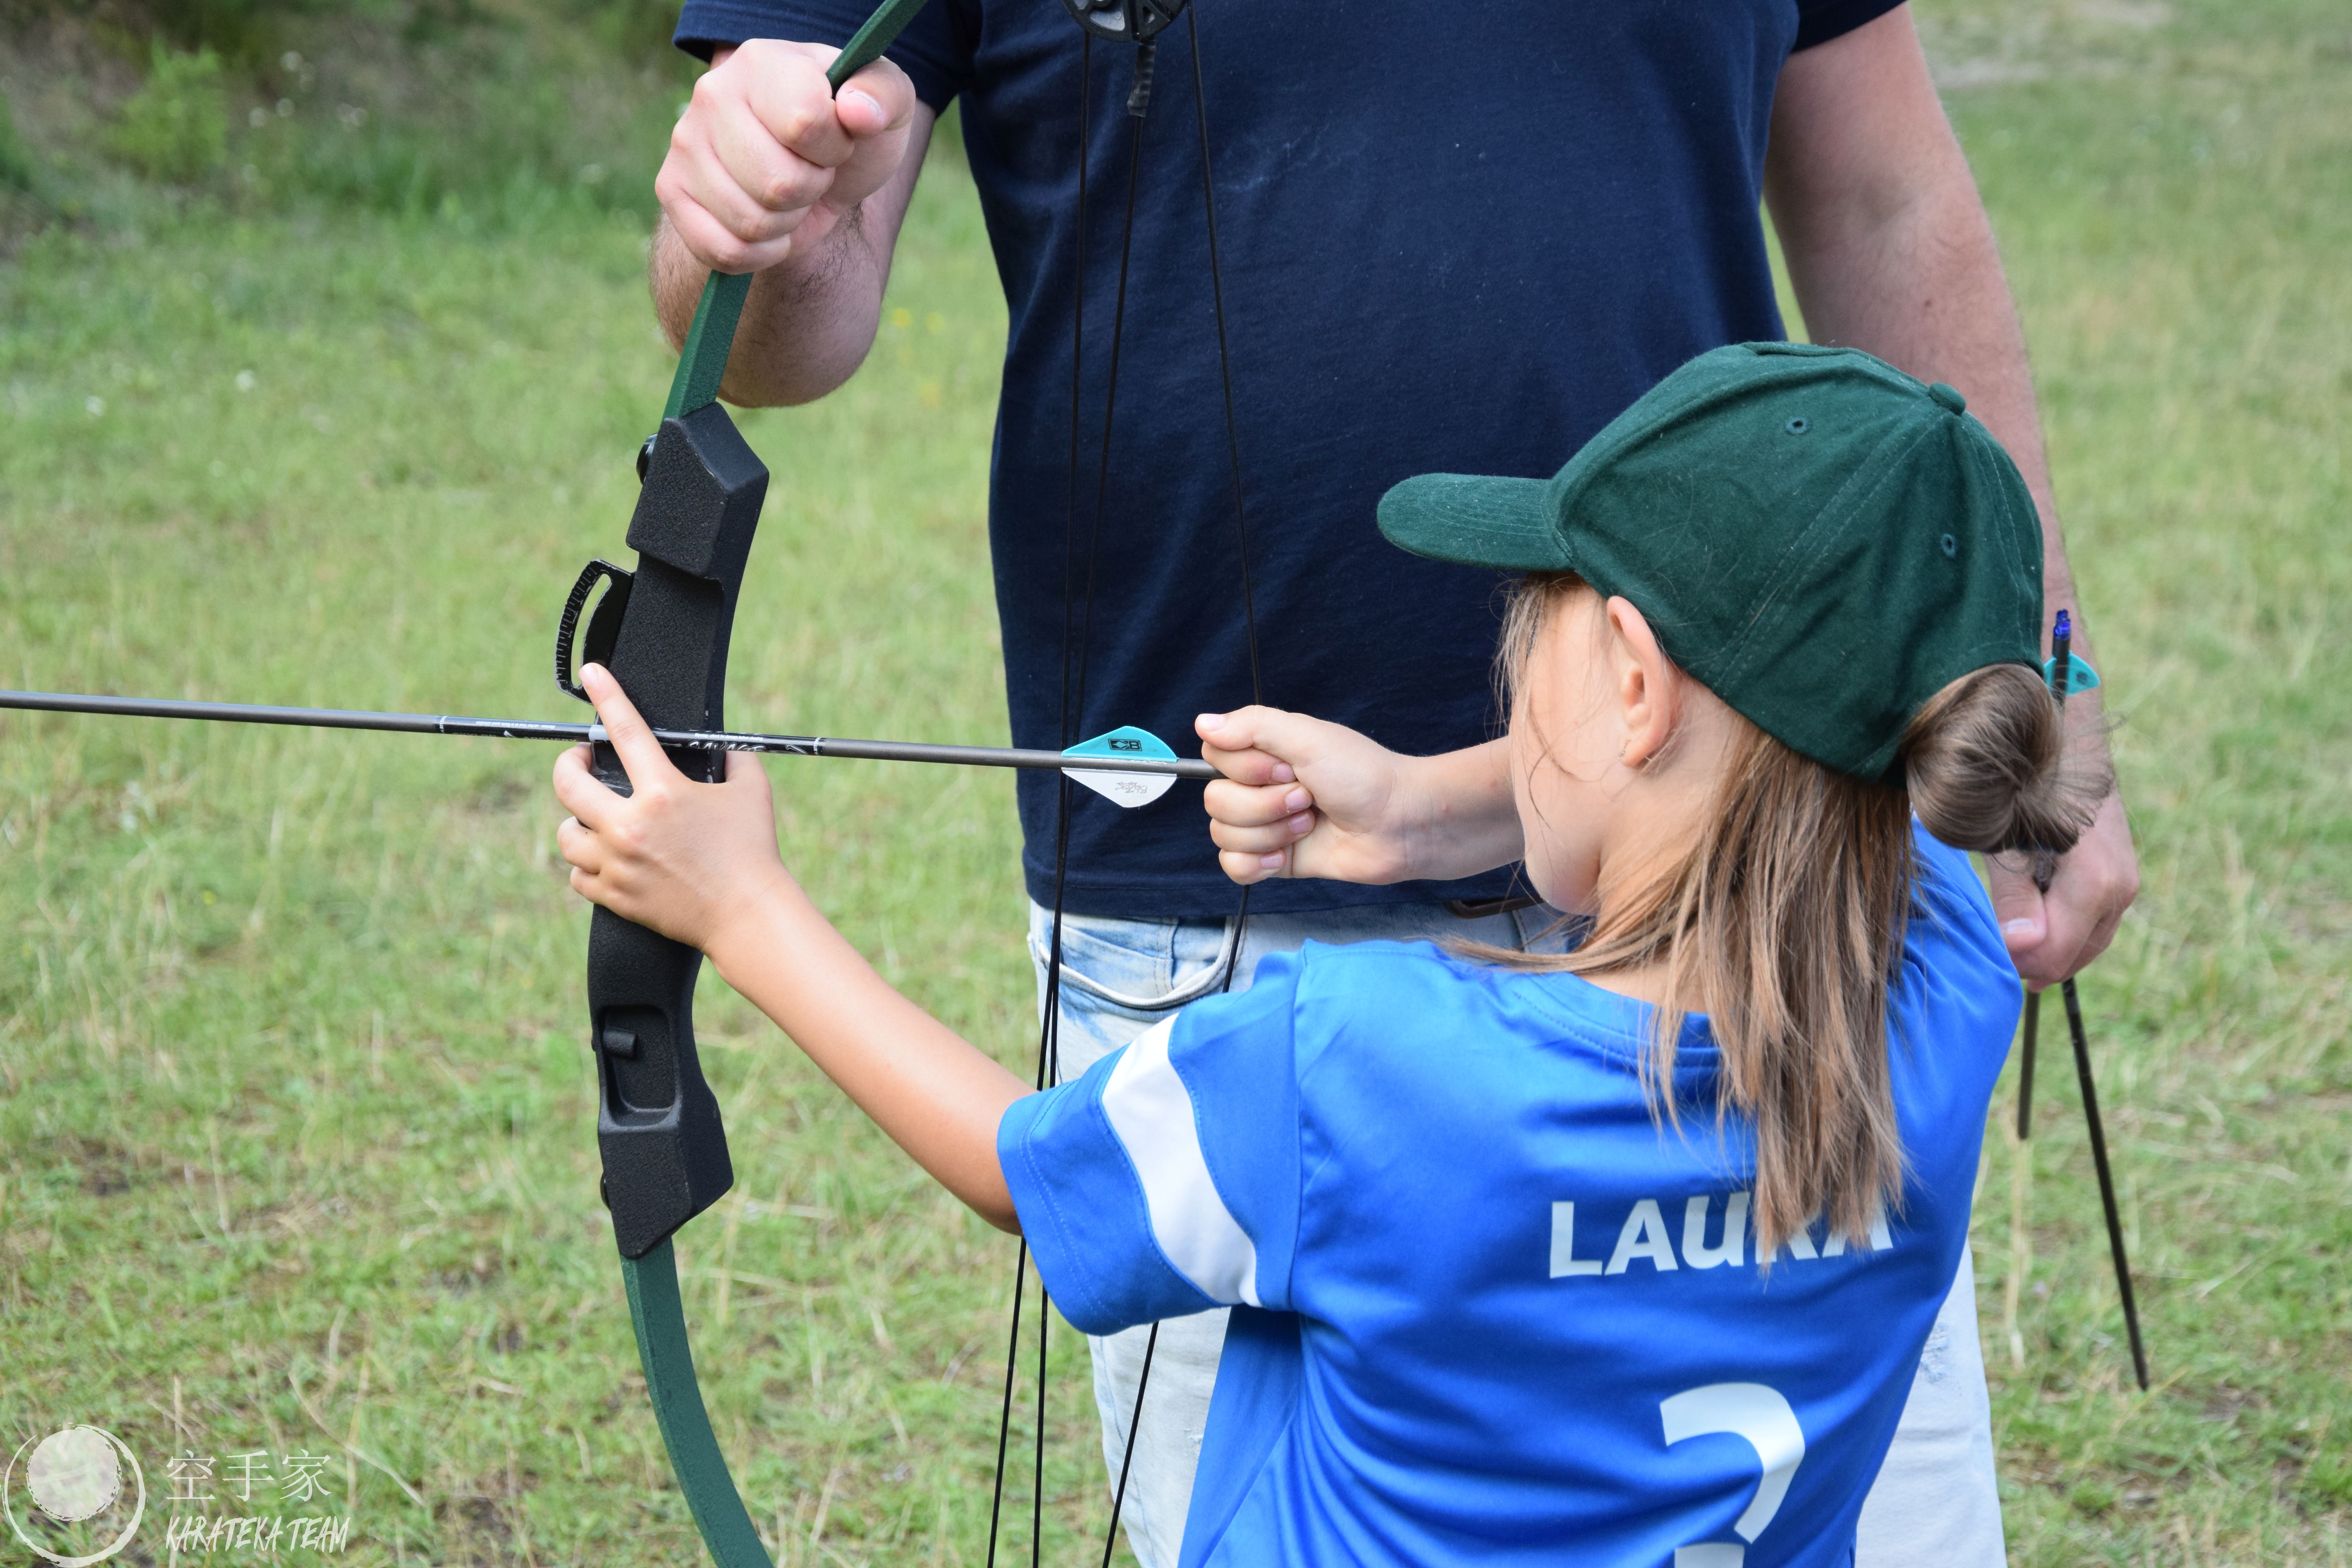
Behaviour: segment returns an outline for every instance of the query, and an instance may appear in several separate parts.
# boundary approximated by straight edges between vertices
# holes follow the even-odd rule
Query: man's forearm
[[[905,166],[890,182],[841,217],[821,241],[756,275],[738,327],[722,393],[730,402],[751,406],[787,405],[811,402],[841,386],[860,365],[874,342],[895,243],[928,142],[932,116],[928,109],[918,109]],[[653,237],[648,279],[660,324],[673,345],[683,343],[709,272],[664,216]]]
[[[1783,78],[1784,110],[1775,117],[1767,195],[1809,334],[1814,342],[1858,347],[1924,380],[1944,382],[1963,392],[1973,413],[2011,453],[2036,501],[2042,527],[2045,604],[2078,610],[2055,504],[2022,331],[1988,217],[1962,152],[1938,108],[1907,18],[1894,15],[1792,59]],[[1859,67],[1876,89],[1867,108],[1832,112],[1813,101],[1839,91],[1832,74],[1856,73]],[[1891,78],[1916,78],[1916,93],[1886,90]],[[1838,61],[1842,48],[1860,58]]]
[[[1845,35],[1792,57],[1780,75],[1767,161],[1766,195],[1811,336],[1869,351],[1920,378],[1952,384],[2014,459],[2036,501],[2043,533],[2044,637],[2058,608],[2074,612],[2074,647],[2088,656],[2090,645],[2058,523],[2021,326],[1974,179],[1943,112],[1906,7],[1901,5]],[[2028,984],[2039,986],[2070,976],[2105,949],[2139,887],[2137,861],[2120,800],[2111,791],[2045,893],[2024,865],[1990,864],[1991,895],[2010,950]],[[2067,719],[2088,780],[2107,772],[2096,695],[2067,704]]]

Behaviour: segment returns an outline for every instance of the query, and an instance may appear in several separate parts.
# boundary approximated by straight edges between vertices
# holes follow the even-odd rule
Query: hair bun
[[[2062,712],[2039,676],[2024,665],[2005,663],[1979,668],[1948,684],[1920,710],[1909,727],[1903,752],[1911,806],[1927,830],[1945,844],[1988,853],[2025,849],[2058,854],[2070,849],[2086,828],[2113,782],[2104,764],[2088,769],[2071,763]]]

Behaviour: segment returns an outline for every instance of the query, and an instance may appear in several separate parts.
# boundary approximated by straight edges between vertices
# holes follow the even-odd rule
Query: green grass
[[[365,1561],[688,1561],[691,1535],[644,1403],[596,1185],[580,993],[585,912],[557,875],[544,746],[11,718],[0,729],[0,1363],[8,1446],[70,1416],[108,1426],[145,1453],[338,1450],[305,1408],[407,1480],[425,1508],[363,1465],[350,1480]],[[644,303],[638,230],[589,222],[468,244],[433,225],[189,222],[129,245],[50,236],[5,278],[0,626],[6,683],[502,714],[558,712],[546,666],[561,593],[583,559],[617,551],[668,364]],[[707,1056],[728,1115],[741,1184],[680,1247],[716,1417],[761,1521],[804,1561],[832,1552],[972,1563],[982,1544],[1011,1245],[927,1186],[744,1005],[713,984],[703,1012]],[[949,163],[910,230],[882,344],[853,391],[815,411],[743,421],[776,474],[737,633],[730,717],[746,725],[985,742],[1004,733],[981,500],[1003,317],[967,184]],[[995,774],[810,763],[780,770],[793,859],[890,976],[961,1027],[1018,1057],[1032,1029],[1009,787]],[[1085,1470],[1083,1369],[1057,1377],[1054,1542],[1101,1510]]]
[[[1927,20],[2027,316],[2084,605],[2099,641],[2148,887],[2084,993],[2159,1387],[2131,1391],[2079,1115],[2059,1039],[2046,1039],[2012,1360],[2009,1146],[1992,1136],[1976,1237],[2013,1559],[2029,1564],[2352,1562],[2352,1186],[2346,978],[2352,971],[2352,26],[2331,5],[2135,7],[1937,9]],[[324,1452],[362,1563],[687,1563],[694,1549],[640,1386],[595,1183],[579,981],[586,918],[556,873],[544,747],[10,716],[0,727],[0,1424],[8,1446],[77,1419],[119,1432],[159,1475],[165,1453]],[[545,666],[558,598],[583,559],[616,551],[635,488],[628,463],[667,384],[631,220],[562,201],[497,226],[327,211],[238,216],[221,207],[38,237],[0,269],[0,683],[499,714],[558,713]],[[681,1241],[688,1300],[718,1426],[762,1528],[791,1563],[979,1563],[1013,1248],[935,1194],[737,998],[709,984],[702,1020],[741,1184]],[[730,718],[740,725],[987,741],[1004,733],[982,506],[1003,311],[967,181],[937,165],[907,234],[882,344],[853,386],[819,407],[742,421],[776,476],[739,625]],[[874,765],[777,762],[787,857],[887,973],[955,1025],[1017,1059],[1032,1030],[1009,787],[995,776]],[[1050,1418],[1048,1554],[1072,1562],[1104,1513],[1082,1357],[1063,1355]]]
[[[2025,1562],[2340,1563],[2352,1556],[2352,1209],[2343,1131],[2352,1096],[2346,984],[2352,956],[2352,684],[2345,525],[2352,508],[2352,290],[2342,260],[2352,242],[2352,26],[2341,10],[2248,10],[2110,7],[2111,24],[2050,43],[2046,78],[1953,95],[1952,107],[1992,205],[2033,344],[2060,496],[2088,611],[2109,669],[2116,749],[2147,872],[2147,890],[2108,958],[2083,984],[2158,1388],[2147,1399],[2116,1391],[2127,1379],[2082,1128],[2063,1053],[2044,1057],[2025,1247],[2011,1248],[2011,1151],[1997,1140],[1976,1226],[2011,1542]],[[2021,1366],[2001,1330],[2007,1285],[2021,1253],[2031,1253],[2016,1327]]]

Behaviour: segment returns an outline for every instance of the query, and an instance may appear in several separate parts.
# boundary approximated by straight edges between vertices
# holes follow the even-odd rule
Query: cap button
[[[1957,415],[1965,411],[1967,406],[1966,399],[1956,388],[1942,383],[1929,384],[1927,391],[1932,399],[1950,412]]]

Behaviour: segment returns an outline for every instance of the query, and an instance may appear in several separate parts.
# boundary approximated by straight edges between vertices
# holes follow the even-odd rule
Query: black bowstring
[[[1078,498],[1078,480],[1082,439],[1082,381],[1086,225],[1091,96],[1091,34],[1082,30],[1081,89],[1077,129],[1076,203],[1075,228],[1069,438],[1065,546],[1065,583],[1061,668],[1060,745],[1066,748],[1080,739],[1073,731],[1074,711],[1071,698]]]
[[[1103,519],[1107,508],[1112,443],[1112,427],[1120,367],[1123,332],[1139,172],[1141,142],[1155,44],[1147,42],[1137,47],[1137,86],[1127,103],[1131,122],[1128,186],[1108,370],[1095,505],[1090,522],[1085,592],[1076,655],[1076,710],[1082,721],[1085,707],[1088,658]]]
[[[1091,35],[1082,33],[1072,350],[1069,490],[1065,541],[1065,590],[1060,730],[1063,746],[1073,744],[1083,718],[1103,518],[1108,509],[1110,455],[1140,165],[1141,132],[1150,90],[1156,44],[1138,44],[1135,86],[1127,105],[1131,125],[1126,198],[1093,512],[1088,521],[1084,592],[1076,590],[1077,475],[1082,441],[1082,405],[1085,248],[1091,105]],[[1188,12],[1207,239],[1253,701],[1263,703],[1262,678],[1217,233],[1197,17]],[[1041,1089],[1058,1083],[1058,1028],[1066,890],[1074,797],[1069,778],[1058,779],[1054,895],[1036,1083]],[[987,1563],[993,1568],[999,1539],[1027,1252],[1024,1239],[1019,1253],[992,1497]],[[1049,1302],[1040,1277],[1036,1419],[1032,1497],[1031,1564],[1041,1563]],[[1147,1339],[1105,1542],[1106,1568],[1114,1552],[1158,1335],[1155,1322]],[[1251,889],[1243,889],[1219,991],[1231,990],[1246,938]]]
[[[1104,1542],[1102,1568],[1110,1568],[1118,1535],[1118,1530],[1135,1447],[1135,1435],[1139,1427],[1143,1399],[1150,1370],[1160,1323],[1155,1321],[1150,1328],[1140,1372],[1120,1468],[1114,1494],[1110,1525]]]
[[[1081,82],[1075,223],[1070,423],[1058,732],[1063,749],[1074,743],[1083,711],[1087,638],[1090,627],[1094,577],[1092,552],[1099,538],[1098,520],[1089,544],[1085,627],[1076,625],[1078,476],[1082,445],[1084,300],[1091,93],[1091,35],[1082,32]],[[1042,1011],[1035,1083],[1041,1090],[1058,1082],[1058,1032],[1066,887],[1074,800],[1072,781],[1057,774],[1055,866],[1046,982]],[[993,1568],[999,1545],[1013,1392],[1018,1377],[1020,1316],[1025,1288],[1026,1239],[1023,1239],[1017,1258],[1013,1326],[1009,1338],[986,1561]],[[1036,1412],[1032,1488],[1032,1564],[1041,1561],[1044,1450],[1049,1321],[1046,1294],[1041,1275]],[[1118,318],[1114,318],[1114,356],[1118,342]]]
[[[1253,704],[1264,705],[1264,696],[1250,563],[1251,557],[1233,389],[1227,322],[1223,293],[1212,160],[1205,102],[1204,75],[1196,11],[1188,5],[1185,14],[1191,47],[1207,244],[1218,348],[1223,408],[1229,459]],[[1219,990],[1229,993],[1238,969],[1246,937],[1252,887],[1244,884],[1235,919],[1235,933]]]
[[[1187,6],[1186,18],[1191,47],[1207,243],[1213,294],[1213,311],[1216,328],[1224,426],[1228,449],[1253,702],[1264,704],[1257,630],[1255,626],[1249,545],[1231,370],[1228,331],[1223,292],[1204,83],[1196,11]],[[1246,920],[1245,903],[1240,919]]]
[[[1196,11],[1189,5],[1185,12],[1195,89],[1195,114],[1224,426],[1227,444],[1253,703],[1264,704],[1264,691],[1250,564],[1250,550],[1231,368],[1228,328],[1223,292],[1212,158],[1205,104],[1204,76]],[[1152,1324],[1140,1367],[1103,1552],[1103,1568],[1108,1568],[1113,1555],[1160,1325]],[[1246,942],[1252,887],[1244,885],[1234,920],[1234,933],[1217,990],[1230,993]],[[1139,68],[1148,82],[1149,63]],[[1130,229],[1133,195],[1130,185]]]
[[[1087,712],[1087,657],[1094,645],[1094,587],[1103,555],[1103,512],[1110,510],[1110,430],[1119,405],[1119,350],[1127,338],[1127,277],[1136,244],[1136,190],[1143,182],[1143,111],[1151,100],[1153,44],[1136,45],[1136,85],[1127,100],[1127,216],[1119,227],[1119,284],[1110,304],[1110,365],[1103,384],[1103,444],[1094,477],[1094,513],[1087,521],[1087,591],[1077,624],[1077,687],[1063,710],[1063,728],[1074,736],[1073,717],[1083,730]],[[1048,1058],[1061,1057],[1061,924],[1063,921],[1063,879],[1070,863],[1070,780],[1064,774],[1061,837],[1054,849],[1054,948],[1046,973],[1046,1038],[1052,1041]],[[1030,1568],[1037,1568],[1045,1531],[1045,1406],[1046,1310],[1037,1311],[1037,1463],[1030,1481]],[[1087,270],[1085,212],[1078,212],[1077,271]],[[1092,99],[1079,99],[1079,146],[1085,158],[1085,125]],[[1077,359],[1070,364],[1073,417],[1077,416]],[[1068,626],[1068,597],[1063,597],[1063,626]],[[1039,1277],[1036,1293],[1045,1303],[1045,1277]],[[1134,1429],[1129,1428],[1129,1455],[1134,1455]],[[1094,40],[1087,37],[1087,58],[1094,54]],[[1058,1059],[1048,1071],[1058,1078]],[[1118,1531],[1118,1514],[1112,1514],[1112,1531]]]

